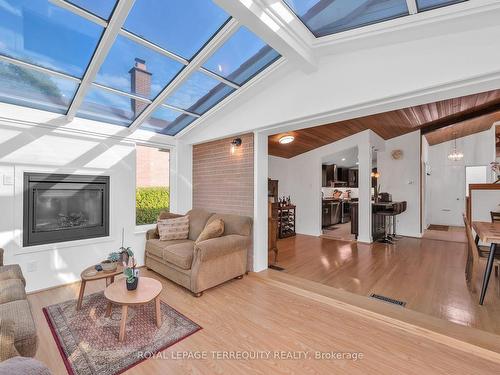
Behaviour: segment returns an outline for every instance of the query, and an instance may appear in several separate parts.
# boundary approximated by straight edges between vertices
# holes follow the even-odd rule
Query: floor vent
[[[281,266],[273,265],[269,265],[268,268],[279,271],[285,271],[285,268],[279,267]]]
[[[407,306],[406,305],[406,302],[401,301],[384,296],[376,294],[371,294],[370,297],[373,298],[389,303],[403,307]]]

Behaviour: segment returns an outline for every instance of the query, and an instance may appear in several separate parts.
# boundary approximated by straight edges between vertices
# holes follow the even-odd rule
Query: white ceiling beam
[[[94,54],[84,75],[81,83],[67,113],[67,117],[69,121],[72,121],[83,101],[102,64],[107,56],[129,13],[134,4],[135,0],[119,0],[104,32]]]
[[[14,65],[33,70],[50,75],[65,79],[71,80],[80,84],[81,80],[80,79],[66,74],[49,69],[42,67],[26,62],[16,59],[2,55],[0,55],[0,60]]]
[[[215,0],[213,1],[234,17],[243,25],[249,29],[288,60],[304,71],[309,72],[316,70],[316,59],[313,53],[312,45],[314,38],[312,34],[294,14],[285,6],[281,0]]]
[[[103,90],[109,91],[109,92],[127,97],[144,103],[149,104],[152,102],[151,100],[137,95],[119,90],[94,82],[91,85],[97,87]]]
[[[189,111],[184,110],[180,108],[163,103],[161,106],[175,111],[180,112],[187,115],[198,118],[201,117],[200,115]]]
[[[192,73],[199,70],[204,62],[221,46],[232,36],[239,26],[238,22],[233,17],[221,29],[202,49],[193,59],[158,95],[149,106],[145,108],[143,112],[139,115],[129,127],[130,132],[134,131],[160,106],[161,106],[165,99],[186,81]]]
[[[220,76],[205,68],[201,67],[200,70],[204,72],[204,73],[221,82],[235,89],[239,89],[241,87],[240,86]]]
[[[417,14],[418,12],[418,8],[416,0],[406,0],[410,16],[412,14]]]

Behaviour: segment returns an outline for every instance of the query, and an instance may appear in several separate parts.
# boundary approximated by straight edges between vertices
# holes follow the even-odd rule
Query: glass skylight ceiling
[[[406,0],[284,0],[288,5],[316,37],[320,37],[377,23],[404,16],[409,15],[408,6]],[[446,1],[440,0],[417,0],[418,10],[424,10],[449,5],[456,3],[462,2],[467,0],[451,0]]]
[[[175,135],[279,58],[279,54],[243,26],[232,28],[229,38],[207,54],[205,47],[217,33],[228,33],[225,27],[231,17],[210,0],[136,0],[113,44],[90,81],[86,72],[90,66],[96,66],[95,52],[102,41],[107,22],[120,11],[115,0],[0,0],[0,101],[65,114],[72,108],[76,116],[126,127],[138,128],[162,134]],[[179,81],[175,79],[198,54],[205,57],[200,69],[189,68],[187,77]],[[74,102],[74,98],[78,96],[83,100]],[[165,100],[156,99],[160,93]],[[135,121],[146,109],[146,113]]]

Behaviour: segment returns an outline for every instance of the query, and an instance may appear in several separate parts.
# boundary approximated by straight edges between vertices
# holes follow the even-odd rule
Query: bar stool
[[[376,212],[376,214],[382,216],[384,219],[384,236],[383,238],[378,240],[378,242],[390,244],[394,243],[389,235],[388,226],[389,223],[389,229],[391,224],[390,221],[392,216],[393,218],[394,214],[394,205],[390,205],[381,210]]]
[[[396,225],[397,223],[396,216],[400,214],[406,210],[406,201],[404,202],[399,202],[394,205],[394,214],[392,218],[392,233],[389,237],[393,240],[398,240],[402,238],[402,236],[397,236]]]

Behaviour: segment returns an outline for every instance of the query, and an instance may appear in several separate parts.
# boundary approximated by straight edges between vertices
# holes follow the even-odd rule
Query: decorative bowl
[[[116,271],[118,263],[119,262],[102,261],[100,264],[104,272],[112,272]]]

